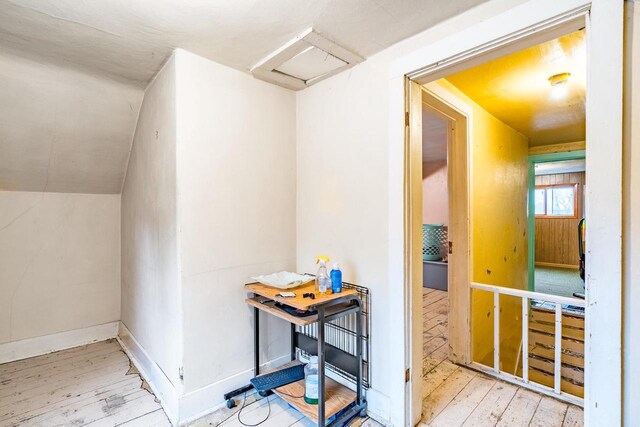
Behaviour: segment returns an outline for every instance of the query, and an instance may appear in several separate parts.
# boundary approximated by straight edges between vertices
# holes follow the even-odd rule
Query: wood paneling
[[[535,176],[535,185],[572,184],[578,184],[577,196],[578,218],[535,218],[535,262],[542,263],[576,266],[577,269],[579,262],[577,229],[579,220],[583,217],[583,202],[585,178],[584,172]]]

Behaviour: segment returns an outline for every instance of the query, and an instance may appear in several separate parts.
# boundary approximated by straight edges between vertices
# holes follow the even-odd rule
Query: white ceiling
[[[215,61],[245,71],[264,57],[309,27],[365,58],[397,42],[487,0],[458,0],[445,2],[441,0],[201,0],[123,0],[97,1],[61,0],[0,0],[0,45],[24,52],[70,62],[112,76],[147,84],[173,49],[179,47]]]
[[[448,122],[448,121],[436,114],[423,108],[422,121],[423,130],[422,147],[422,152],[423,162],[435,162],[447,160]]]
[[[0,0],[0,140],[0,190],[41,191],[94,193],[119,193],[126,173],[127,161],[143,90],[175,48],[181,48],[244,72],[305,29],[312,27],[327,38],[365,58],[487,0],[478,0],[278,0]],[[294,66],[294,72],[309,73],[314,71]]]

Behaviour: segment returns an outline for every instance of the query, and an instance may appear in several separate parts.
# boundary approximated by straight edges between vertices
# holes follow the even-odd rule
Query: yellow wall
[[[472,266],[471,281],[512,288],[527,289],[527,199],[528,177],[528,139],[487,112],[447,81],[440,80],[441,85],[472,108],[471,131],[472,142],[471,155],[471,230],[472,234],[471,251]],[[472,360],[493,366],[493,295],[487,292],[474,291],[472,297]],[[521,303],[518,298],[503,296],[501,300],[501,368],[513,374],[521,338]]]

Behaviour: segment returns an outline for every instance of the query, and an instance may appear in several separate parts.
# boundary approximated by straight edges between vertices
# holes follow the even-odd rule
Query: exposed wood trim
[[[448,279],[449,285],[449,334],[450,360],[456,363],[466,364],[470,362],[470,313],[469,280],[471,269],[470,247],[471,236],[470,213],[471,205],[470,198],[471,179],[469,162],[472,132],[469,131],[472,119],[472,109],[465,103],[437,84],[426,84],[424,88],[425,100],[424,104],[437,113],[446,117],[452,124],[448,145],[448,158],[449,224],[449,238],[454,244],[453,252],[449,257]]]
[[[553,267],[557,268],[574,269],[576,270],[580,268],[579,267],[578,265],[560,264],[556,263],[540,262],[535,262],[535,266],[546,267]]]
[[[407,366],[411,373],[411,379],[410,386],[412,395],[411,408],[406,418],[413,420],[412,424],[418,423],[422,414],[421,388],[422,384],[422,359],[423,337],[421,325],[423,316],[422,293],[422,217],[422,97],[422,89],[420,85],[407,79],[409,123],[407,137],[405,158],[406,166],[405,212],[407,213],[405,233],[407,279],[409,280],[411,315],[410,321],[411,359]]]
[[[557,144],[531,147],[529,149],[529,155],[550,154],[564,152],[568,152],[584,150],[586,149],[586,141],[577,141],[573,142]]]
[[[535,214],[535,219],[574,219],[578,218],[578,183],[569,183],[567,184],[551,184],[535,185],[535,189],[544,189],[556,187],[573,187],[574,205],[574,211],[573,215],[567,215],[561,216],[555,215],[539,214]],[[548,212],[547,207],[547,199],[546,194],[544,199],[545,205],[545,212]]]

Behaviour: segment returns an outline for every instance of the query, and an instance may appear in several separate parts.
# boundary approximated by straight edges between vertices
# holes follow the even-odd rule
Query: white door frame
[[[504,12],[438,40],[395,61],[390,66],[389,93],[389,282],[396,285],[389,302],[393,312],[405,314],[391,326],[391,345],[398,350],[391,360],[392,396],[391,418],[395,425],[409,425],[417,409],[411,403],[413,382],[421,380],[421,369],[412,356],[412,330],[421,325],[421,319],[411,319],[412,287],[406,258],[408,254],[405,239],[407,201],[405,195],[405,99],[405,75],[417,80],[426,76],[431,80],[467,67],[471,58],[483,62],[566,33],[566,25],[589,10],[587,21],[587,167],[590,172],[586,210],[589,219],[587,280],[587,308],[586,335],[590,337],[585,349],[585,426],[620,425],[622,408],[621,329],[622,292],[621,288],[622,150],[622,98],[623,2],[618,0],[530,0]],[[405,382],[405,370],[411,368],[410,381]]]

